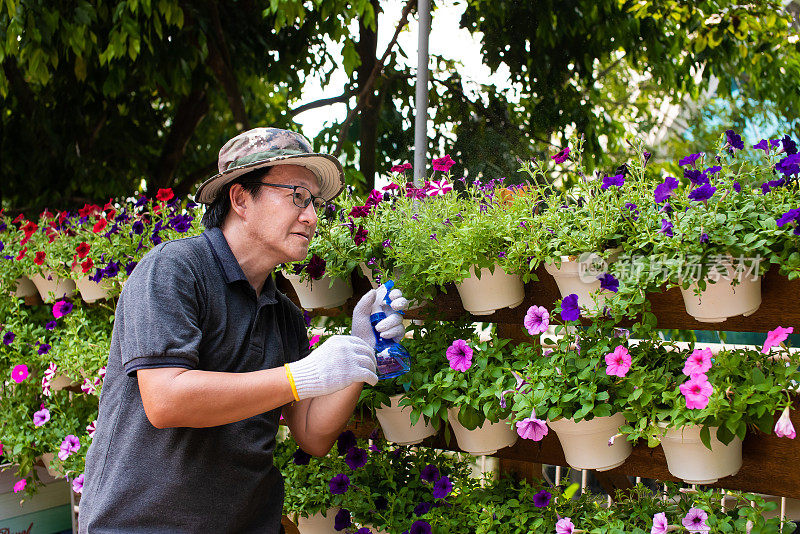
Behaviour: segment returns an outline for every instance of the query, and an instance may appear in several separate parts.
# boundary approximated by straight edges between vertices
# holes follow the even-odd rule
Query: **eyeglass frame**
[[[258,181],[253,181],[251,182],[241,182],[242,185],[247,185],[268,186],[288,189],[292,189],[294,193],[292,197],[293,204],[297,207],[304,209],[310,204],[314,207],[315,212],[323,209],[328,205],[328,200],[321,196],[315,196],[307,187],[300,185],[293,185],[269,183]],[[297,204],[295,195],[298,188],[308,191],[309,195],[309,201],[303,206]],[[318,207],[314,204],[314,199],[321,199],[324,203]]]

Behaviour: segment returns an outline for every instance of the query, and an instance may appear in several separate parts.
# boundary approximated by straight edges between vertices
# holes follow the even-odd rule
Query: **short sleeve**
[[[198,368],[201,337],[199,305],[199,286],[196,268],[179,247],[162,246],[152,250],[136,267],[126,282],[117,306],[116,321],[120,327],[117,332],[123,367],[127,375],[132,376],[140,369],[169,367]]]

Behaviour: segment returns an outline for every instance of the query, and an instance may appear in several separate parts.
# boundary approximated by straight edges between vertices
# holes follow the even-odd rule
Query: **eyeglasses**
[[[320,196],[313,195],[309,189],[303,186],[267,183],[256,181],[251,182],[243,182],[243,184],[262,186],[267,186],[283,188],[293,190],[292,200],[295,205],[300,208],[306,208],[309,204],[313,204],[315,212],[322,210],[326,207],[327,203],[326,199]]]

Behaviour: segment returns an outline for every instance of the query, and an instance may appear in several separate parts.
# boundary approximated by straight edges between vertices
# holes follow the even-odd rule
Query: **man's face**
[[[293,201],[293,189],[262,186],[258,197],[252,199],[252,211],[248,216],[247,227],[254,247],[262,248],[264,252],[276,265],[280,263],[303,260],[306,256],[310,241],[314,234],[318,218],[311,203],[305,208],[297,207]],[[307,168],[295,165],[279,165],[272,168],[267,176],[260,178],[261,182],[268,183],[303,186],[309,189],[313,195],[318,195],[320,190],[316,176]]]

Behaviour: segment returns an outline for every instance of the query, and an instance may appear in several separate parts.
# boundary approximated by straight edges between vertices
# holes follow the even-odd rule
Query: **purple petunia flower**
[[[601,189],[604,190],[612,186],[621,187],[625,184],[624,174],[619,174],[609,177],[603,177]]]
[[[438,468],[435,465],[429,464],[421,470],[420,479],[426,482],[432,483],[439,479],[440,475]]]
[[[47,322],[45,326],[46,330],[51,330],[55,329],[57,325],[57,321],[56,320],[52,320],[52,321]]]
[[[453,486],[451,482],[447,476],[443,476],[434,483],[433,488],[433,497],[436,499],[442,499],[448,496],[452,492]]]
[[[712,186],[708,183],[705,183],[690,192],[688,196],[690,200],[697,201],[705,201],[711,198],[714,194],[717,188]]]
[[[60,446],[60,450],[58,454],[59,459],[65,460],[72,454],[76,452],[80,449],[80,440],[74,435],[70,434],[65,437]]]
[[[570,148],[566,147],[550,158],[557,164],[560,164],[569,159]]]
[[[423,520],[416,520],[411,526],[408,532],[410,534],[431,534],[432,530],[430,524]]]
[[[310,463],[311,455],[299,447],[293,454],[293,462],[297,465],[307,465]]]
[[[779,217],[777,221],[777,227],[782,227],[787,224],[793,221],[800,224],[800,207],[795,209],[791,209]]]
[[[191,222],[193,219],[193,217],[186,215],[177,215],[171,219],[169,223],[172,228],[176,231],[180,233],[184,233],[191,229]]]
[[[519,436],[524,439],[530,439],[534,441],[540,441],[548,434],[549,430],[546,421],[536,418],[535,412],[532,412],[531,416],[522,420],[516,422],[516,430]]]
[[[694,166],[696,162],[704,153],[695,153],[697,154],[692,154],[683,158],[678,162],[679,166],[690,165]]]
[[[73,305],[70,301],[62,300],[57,302],[53,305],[52,312],[55,319],[59,318],[70,313],[73,309]]]
[[[577,321],[580,317],[580,309],[578,305],[578,298],[577,294],[570,294],[562,299],[561,319],[565,321]]]
[[[658,232],[673,238],[673,223],[667,219],[661,219],[661,228]]]
[[[15,334],[13,332],[9,331],[4,334],[3,339],[3,343],[6,345],[11,345],[15,338]]]
[[[82,489],[84,484],[84,479],[85,477],[83,473],[77,477],[73,480],[72,484],[72,488],[75,493],[80,494],[82,493]]]
[[[631,215],[634,221],[638,220],[639,211],[637,205],[629,202],[625,204],[625,206],[631,213]]]
[[[529,308],[523,321],[524,326],[530,335],[536,335],[545,332],[549,326],[549,313],[547,309],[541,306],[536,306],[534,305]]]
[[[614,277],[611,273],[605,273],[597,277],[601,283],[601,289],[607,290],[616,293],[619,288],[619,280]]]
[[[337,513],[334,519],[334,530],[341,531],[348,527],[352,525],[351,514],[347,509],[341,508]]]
[[[52,346],[46,343],[41,343],[38,348],[37,352],[39,355],[43,355],[48,353]]]
[[[49,421],[51,417],[48,408],[43,408],[33,414],[33,418],[34,426],[39,427],[43,425]]]
[[[776,163],[775,168],[778,172],[780,172],[786,176],[789,176],[800,173],[800,154],[795,153],[788,155]]]
[[[744,149],[744,144],[741,136],[731,129],[725,131],[727,142],[732,148],[742,150]]]
[[[357,446],[357,441],[354,433],[350,430],[346,430],[339,435],[337,439],[337,448],[339,455],[346,454],[352,448]]]
[[[309,276],[312,280],[316,280],[320,279],[324,276],[326,269],[327,264],[326,260],[313,253],[306,267],[306,270]]]
[[[368,457],[367,451],[358,447],[352,447],[347,453],[345,459],[345,463],[353,470],[363,466],[367,463]]]
[[[684,177],[688,179],[693,184],[698,186],[709,183],[709,177],[703,172],[699,170],[693,169],[685,169],[684,172]]]
[[[795,154],[798,152],[796,143],[787,135],[781,140],[783,146],[784,152],[789,155]]]
[[[733,186],[734,189],[737,193],[741,191],[741,186],[738,181],[734,181]]]
[[[465,372],[472,366],[473,349],[468,344],[465,340],[458,339],[453,342],[451,346],[446,349],[446,356],[449,362],[451,368],[458,371]]]
[[[106,278],[114,278],[119,272],[119,262],[110,261],[107,265],[103,270],[104,274],[102,275]]]
[[[699,239],[700,243],[706,243],[709,241],[709,237],[706,232],[702,233]]]
[[[654,199],[656,203],[660,203],[666,200],[672,196],[672,192],[677,188],[679,184],[677,178],[671,177],[667,177],[664,182],[656,187],[654,191]]]
[[[706,523],[708,516],[707,512],[699,508],[692,507],[682,521],[683,526],[691,533],[706,532],[710,530]]]
[[[344,474],[336,474],[329,482],[329,489],[332,494],[342,494],[346,493],[350,485],[350,481],[348,476]]]
[[[142,221],[138,220],[132,224],[131,229],[132,233],[137,235],[141,235],[143,233],[144,229],[144,225]]]
[[[542,490],[533,496],[533,502],[536,507],[541,508],[547,507],[550,503],[552,498],[552,494],[546,490],[542,489]]]
[[[722,169],[722,167],[717,165],[718,166],[714,166],[710,167],[704,171],[704,174],[708,175],[712,175],[717,173],[718,172]]]
[[[423,501],[416,506],[413,511],[414,515],[419,516],[425,515],[431,509],[432,505],[429,503]]]
[[[125,269],[126,275],[130,276],[138,262],[134,261],[130,261],[130,262],[126,264]]]

